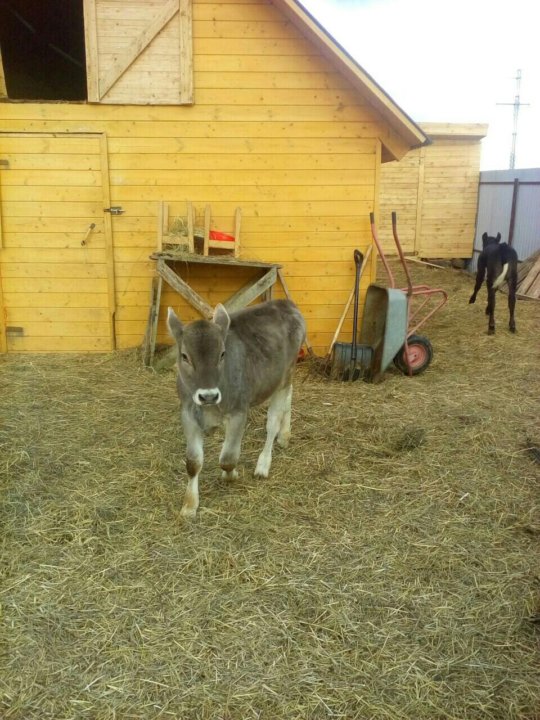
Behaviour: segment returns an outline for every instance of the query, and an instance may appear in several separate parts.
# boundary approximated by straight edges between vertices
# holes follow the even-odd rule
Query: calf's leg
[[[475,303],[477,294],[480,289],[483,282],[485,276],[486,266],[486,261],[484,256],[480,255],[477,266],[477,270],[475,284],[473,293],[470,298],[469,303],[474,304]]]
[[[287,448],[290,440],[291,415],[292,399],[292,383],[287,390],[288,390],[283,410],[283,414],[277,438],[278,445],[283,448]]]
[[[286,415],[291,392],[290,386],[277,390],[271,397],[267,417],[267,435],[265,445],[258,459],[255,471],[255,477],[265,478],[268,477],[272,459],[272,450],[274,441],[281,429]]]
[[[514,333],[516,332],[516,328],[514,315],[516,302],[517,282],[517,272],[513,272],[508,282],[508,304],[510,317],[509,320],[509,330]]]
[[[203,465],[203,433],[197,422],[187,411],[183,411],[181,416],[186,440],[186,469],[188,476],[188,480],[181,515],[187,518],[194,518],[199,504],[198,477]]]
[[[229,480],[233,480],[237,478],[238,474],[236,469],[241,451],[241,446],[247,418],[247,413],[241,412],[227,416],[225,420],[225,437],[220,456],[219,462],[222,469],[222,479]]]
[[[488,279],[488,303],[486,309],[486,313],[489,317],[488,326],[488,334],[495,334],[495,300],[496,290]]]

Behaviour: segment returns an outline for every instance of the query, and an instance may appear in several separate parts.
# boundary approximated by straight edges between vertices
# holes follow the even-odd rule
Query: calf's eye
[[[187,363],[190,364],[190,362],[189,358],[186,353],[181,353],[182,362],[183,361]]]

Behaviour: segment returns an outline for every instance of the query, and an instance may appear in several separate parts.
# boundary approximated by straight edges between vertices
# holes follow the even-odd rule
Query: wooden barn
[[[487,134],[487,124],[464,124],[420,123],[420,127],[429,136],[430,144],[410,152],[403,159],[383,165],[381,174],[380,211],[380,232],[385,250],[394,254],[395,248],[392,237],[391,212],[397,210],[399,236],[406,252],[425,258],[472,258],[478,200],[481,141]]]
[[[371,242],[368,213],[378,209],[381,168],[426,142],[426,135],[295,0],[47,0],[21,0],[15,5],[0,5],[0,273],[0,351],[7,352],[103,351],[140,346],[147,326],[150,292],[157,262],[149,257],[167,241],[171,228],[193,222],[212,232],[238,236],[237,264],[193,264],[188,261],[167,266],[198,296],[203,311],[255,282],[261,268],[247,261],[258,261],[281,271],[291,294],[307,317],[310,342],[318,353],[325,353],[353,283],[353,248],[367,249]],[[166,341],[165,307],[172,304],[184,318],[196,318],[197,311],[165,282],[162,295],[158,340]],[[364,286],[374,278],[374,256],[363,278]]]

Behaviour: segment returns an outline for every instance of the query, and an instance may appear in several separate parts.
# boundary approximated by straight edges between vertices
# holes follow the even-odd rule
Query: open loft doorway
[[[84,31],[83,0],[0,0],[0,76],[4,75],[4,93],[8,99],[18,100],[83,101],[87,99],[86,69]]]

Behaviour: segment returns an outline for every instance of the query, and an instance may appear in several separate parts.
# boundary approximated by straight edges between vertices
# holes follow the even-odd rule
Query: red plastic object
[[[222,232],[211,230],[209,234],[209,238],[216,241],[234,242],[235,240],[234,236]]]

